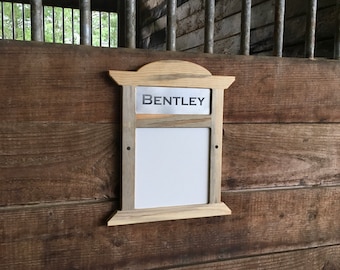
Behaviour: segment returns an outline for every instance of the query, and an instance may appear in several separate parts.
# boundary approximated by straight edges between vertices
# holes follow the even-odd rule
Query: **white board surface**
[[[204,204],[208,203],[209,168],[209,162],[210,128],[137,128],[136,133],[135,186],[135,209],[198,204]]]

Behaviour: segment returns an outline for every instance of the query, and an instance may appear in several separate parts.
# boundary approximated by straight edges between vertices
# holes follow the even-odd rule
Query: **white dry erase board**
[[[208,203],[209,162],[209,153],[210,131],[208,128],[136,128],[135,187],[135,208],[152,208],[157,207],[202,204]]]
[[[122,180],[121,209],[112,215],[108,222],[108,226],[214,216],[228,215],[232,212],[221,200],[221,167],[222,145],[223,107],[224,90],[232,84],[234,77],[226,76],[214,76],[206,69],[196,64],[184,61],[167,60],[154,62],[146,65],[135,72],[127,71],[110,71],[110,75],[122,88]]]

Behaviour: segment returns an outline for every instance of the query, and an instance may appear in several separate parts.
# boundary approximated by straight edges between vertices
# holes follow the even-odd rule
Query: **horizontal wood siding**
[[[156,268],[201,269],[293,269],[320,269],[335,269],[339,266],[340,242],[340,184],[340,88],[340,63],[336,61],[213,55],[121,49],[104,49],[79,46],[0,41],[0,236],[0,264],[3,269],[148,269]],[[121,88],[110,79],[108,73],[109,69],[135,71],[146,63],[163,59],[187,60],[202,65],[214,75],[236,75],[236,82],[225,92],[222,185],[222,199],[232,210],[232,216],[160,222],[147,224],[107,227],[105,222],[120,206]]]
[[[241,13],[242,1],[234,0],[220,0],[216,2],[214,45],[214,53],[223,54],[239,54],[240,50]],[[191,0],[178,7],[176,11],[177,17],[177,50],[182,51],[203,52],[204,34],[204,1],[196,0]],[[252,0],[251,23],[251,54],[268,55],[273,55],[274,33],[275,0]],[[308,1],[302,1],[286,0],[286,9],[284,31],[284,56],[304,57],[304,48],[306,25],[306,13],[308,9]],[[165,11],[161,12],[165,7],[165,1],[154,1],[150,0],[145,3],[140,4],[145,11],[141,16],[141,46],[144,48],[158,49],[163,50],[165,46],[165,34],[163,38],[159,35],[166,27],[166,20]],[[324,1],[318,1],[318,10],[316,32],[316,57],[333,58],[333,48],[336,17],[335,0],[328,0]],[[150,4],[154,4],[150,10]]]
[[[0,122],[1,131],[0,141],[1,149],[0,162],[1,166],[0,183],[0,205],[36,203],[47,201],[81,200],[86,199],[99,199],[117,197],[120,191],[117,183],[120,173],[119,165],[120,155],[119,144],[120,133],[117,125],[85,123],[72,123],[26,122]]]
[[[224,126],[224,153],[223,160],[224,164],[223,169],[223,184],[227,190],[233,190],[255,188],[295,187],[340,185],[340,124],[325,124],[321,125],[299,124],[282,125],[276,124],[233,124]]]
[[[289,270],[293,269],[297,270],[316,269],[331,270],[340,268],[340,260],[335,258],[340,258],[340,245],[334,246],[313,248],[305,250],[300,250],[268,255],[254,256],[246,258],[235,259],[224,261],[208,263],[204,264],[187,266],[174,268],[174,269],[191,270],[211,269],[218,270],[232,269],[237,270],[262,269],[274,269]]]
[[[113,210],[117,208],[116,204],[109,202],[94,202],[67,204],[56,204],[26,207],[16,207],[2,208],[0,218],[2,227],[1,250],[1,264],[3,268],[27,269],[28,265],[35,269],[85,269],[108,269],[112,267],[120,269],[146,269],[182,266],[212,262],[238,265],[238,260],[227,262],[232,259],[266,255],[271,254],[273,262],[270,269],[278,269],[278,265],[288,269],[286,253],[302,250],[316,254],[315,249],[319,247],[333,247],[333,252],[339,252],[340,237],[339,233],[340,227],[338,220],[340,209],[340,194],[338,186],[330,188],[309,188],[305,189],[229,192],[222,192],[223,201],[227,202],[234,212],[231,216],[154,223],[113,227],[106,227],[105,221]],[[331,248],[320,257],[317,265],[304,261],[308,269],[319,269],[318,265],[338,262],[338,257],[332,257]]]

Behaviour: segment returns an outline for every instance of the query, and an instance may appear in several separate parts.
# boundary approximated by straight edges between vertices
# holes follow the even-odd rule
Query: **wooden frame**
[[[221,200],[221,169],[223,122],[223,106],[224,90],[232,84],[235,78],[230,76],[214,76],[206,69],[196,64],[187,61],[163,60],[145,65],[136,72],[110,70],[109,74],[118,84],[123,86],[122,97],[123,102],[122,109],[122,180],[122,190],[121,211],[117,211],[108,222],[108,226],[121,225],[148,222],[213,216],[230,215],[231,211]],[[177,127],[206,128],[210,129],[209,191],[207,204],[162,207],[143,209],[135,209],[135,144],[136,128],[150,128],[152,127]],[[139,86],[162,87],[205,88],[211,89],[211,110],[209,115],[177,114],[136,114],[135,108],[136,96],[136,89]]]

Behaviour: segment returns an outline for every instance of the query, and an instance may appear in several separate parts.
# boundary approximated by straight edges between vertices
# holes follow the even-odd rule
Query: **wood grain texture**
[[[336,246],[313,248],[302,250],[279,253],[246,258],[234,259],[224,261],[214,262],[196,265],[179,267],[174,267],[173,269],[191,270],[209,269],[220,270],[231,269],[236,270],[261,269],[300,270],[304,270],[308,269],[313,270],[321,269],[326,270],[335,270],[340,268],[340,246],[336,244]]]
[[[177,17],[177,30],[176,49],[182,51],[189,51],[203,52],[204,34],[204,4],[198,0],[192,0],[180,6],[176,9]],[[224,54],[223,53],[239,54],[240,46],[234,46],[235,38],[239,40],[241,28],[240,25],[242,3],[238,1],[221,0],[216,2],[214,43],[214,53]],[[274,12],[275,0],[253,1],[252,0],[251,28],[252,32],[251,39],[251,54],[262,55],[273,55],[273,50],[274,36],[273,32],[274,28]],[[305,14],[308,9],[308,2],[287,0],[286,3],[284,49],[284,55],[292,57],[304,57],[304,50]],[[316,57],[322,57],[333,58],[333,53],[334,27],[336,20],[336,12],[334,0],[325,0],[318,3],[318,15],[316,33]],[[166,19],[165,12],[151,12],[142,14],[142,33],[141,35],[143,48],[162,49],[165,45],[165,35],[160,38],[158,34],[166,28]],[[155,10],[164,8],[165,3],[163,1]],[[324,42],[327,38],[330,42],[328,43]],[[152,41],[157,39],[157,43]]]
[[[116,125],[106,124],[56,123],[12,123],[0,122],[0,199],[0,205],[24,204],[29,203],[40,203],[50,201],[79,200],[86,199],[99,199],[117,196],[117,190],[120,171],[119,167],[120,153],[120,133]]]
[[[114,227],[105,227],[106,219],[118,206],[111,202],[85,203],[62,205],[50,205],[31,207],[16,207],[1,209],[0,222],[1,226],[0,261],[3,268],[27,269],[28,264],[37,269],[72,269],[76,268],[101,269],[138,269],[167,268],[240,258],[246,256],[250,257],[317,247],[321,246],[340,245],[340,225],[338,221],[340,210],[340,192],[338,187],[320,188],[243,192],[223,192],[223,200],[228,203],[233,211],[231,216],[184,220]],[[330,251],[324,255],[326,265],[327,255],[335,254]],[[277,269],[278,262],[267,269]],[[234,265],[239,265],[237,260]]]
[[[209,127],[212,125],[211,116],[209,115],[183,115],[177,116],[179,115],[151,114],[136,114],[136,126],[143,128],[161,127],[159,126],[166,127]]]
[[[340,138],[340,62],[336,61],[212,55],[137,50],[92,48],[88,47],[5,41],[0,40],[0,264],[5,269],[129,269],[171,268],[194,265],[220,267],[224,264],[232,269],[242,269],[243,265],[271,269],[288,269],[293,261],[301,270],[305,266],[311,269],[337,269],[340,240],[339,142]],[[232,210],[232,216],[172,221],[106,228],[107,219],[120,207],[120,170],[121,88],[109,78],[107,70],[135,71],[147,63],[164,59],[178,59],[198,63],[217,76],[236,76],[236,82],[225,92],[222,179],[222,199]],[[289,253],[293,259],[288,262]]]
[[[190,53],[160,52],[139,50],[91,48],[80,46],[57,45],[33,43],[0,41],[0,80],[1,84],[0,92],[3,101],[0,106],[0,121],[9,121],[98,122],[120,122],[120,89],[108,76],[107,70],[128,70],[135,71],[147,63],[164,59],[178,59],[193,62],[203,66],[215,76],[235,76],[236,80],[225,93],[224,118],[225,122],[282,122],[340,122],[340,76],[340,61],[295,59],[264,57],[250,57],[194,54]]]
[[[176,15],[178,20],[177,25],[177,38],[204,28],[204,3],[199,0],[191,0],[178,7],[176,11]],[[152,34],[161,29],[166,27],[166,22],[165,13],[155,12],[152,11],[147,14],[142,14],[142,38],[149,38]],[[241,9],[241,2],[237,1],[224,1],[216,1],[215,21],[221,25],[221,20],[240,13]],[[261,15],[257,11],[262,9],[263,11],[265,5],[271,4],[271,1],[253,0],[251,5],[255,6],[256,11],[253,12],[255,17],[259,17],[259,19],[255,21],[254,27],[258,27],[261,22],[264,18],[256,15]],[[223,34],[223,31],[219,31],[219,27],[216,27],[216,34],[219,35]],[[237,25],[234,30],[239,32],[240,25]],[[158,8],[164,6],[164,2],[159,4]],[[141,3],[142,9],[145,4]]]
[[[311,125],[307,123],[340,122],[340,77],[340,63],[335,61],[314,61],[295,59],[240,57],[225,57],[210,55],[149,52],[138,50],[117,50],[33,43],[0,41],[1,84],[0,89],[3,101],[0,105],[1,147],[1,172],[0,177],[1,205],[70,199],[99,198],[116,196],[119,179],[120,141],[120,88],[102,72],[110,67],[127,70],[135,70],[147,62],[161,58],[180,58],[199,63],[215,74],[236,76],[236,82],[225,92],[224,123],[278,123],[305,122],[306,126],[292,125],[273,126],[269,125],[238,126],[225,125],[223,180],[224,188],[231,189],[303,185],[333,185],[339,183],[338,125]],[[59,60],[62,53],[66,56],[72,55],[71,59],[79,63],[79,67],[72,67],[74,73],[63,75],[71,80],[55,78],[55,72],[66,62],[71,65],[66,59]],[[37,61],[42,61],[45,68],[43,74],[52,84],[45,85]],[[92,92],[100,93],[102,101],[92,103],[94,97],[86,95]],[[97,89],[87,90],[92,85],[102,84],[104,80],[106,87]],[[12,76],[8,70],[26,71],[20,76]],[[85,77],[84,72],[93,78],[89,81],[78,80],[79,76]],[[59,83],[67,88],[62,90],[55,85]],[[22,86],[31,79],[34,83],[26,83],[27,88]],[[86,63],[95,58],[91,66]],[[17,61],[20,65],[14,65],[11,61]],[[96,185],[99,178],[102,186]]]
[[[118,211],[108,220],[107,225],[110,226],[127,225],[141,223],[147,223],[163,221],[186,219],[202,218],[207,217],[223,216],[231,214],[231,210],[223,203],[221,203],[219,198],[219,203],[199,204],[178,206],[162,207],[149,208]]]
[[[320,125],[298,124],[281,125],[277,124],[247,124],[243,125],[225,124],[224,129],[222,187],[227,190],[257,188],[305,186],[315,186],[340,185],[340,124],[324,124]]]
[[[206,69],[198,65],[188,61],[170,60],[164,60],[162,61],[155,61],[144,66],[137,71],[134,72],[110,70],[109,73],[112,78],[120,85],[146,86],[163,87],[170,87],[209,88],[221,90],[226,89],[234,82],[235,78],[231,76],[214,76]]]
[[[233,64],[224,66],[226,70],[234,67],[238,70],[243,70],[243,73],[236,74],[230,71],[231,75],[235,74],[237,79],[225,94],[225,109],[224,118],[226,122],[274,122],[278,123],[307,122],[339,122],[340,110],[339,102],[340,100],[340,91],[339,62],[322,60],[318,61],[308,61],[301,59],[282,59],[270,57],[261,58],[264,62],[255,62],[260,59],[256,57],[246,57],[247,67],[242,65],[246,63],[240,60],[237,69]]]
[[[135,109],[135,86],[125,85],[127,86],[123,86],[122,101],[122,125],[121,132],[122,142],[121,155],[122,159],[121,164],[121,179],[118,181],[121,182],[121,200],[122,204],[121,206],[122,210],[129,210],[134,209],[135,203],[135,177],[136,139],[136,132]]]
[[[59,121],[106,122],[114,120],[116,123],[119,119],[119,102],[113,107],[113,99],[120,100],[119,91],[112,88],[112,82],[107,74],[107,67],[100,62],[106,57],[92,63],[91,59],[96,58],[86,47],[75,48],[59,46],[45,47],[46,44],[2,41],[0,47],[0,79],[1,85],[0,90],[2,101],[0,108],[0,121]]]
[[[209,195],[209,203],[219,203],[221,200],[221,183],[222,165],[222,161],[223,129],[223,101],[224,91],[219,89],[213,89],[212,92],[211,113],[212,121],[212,125],[210,131],[210,164],[209,168],[210,172]]]

